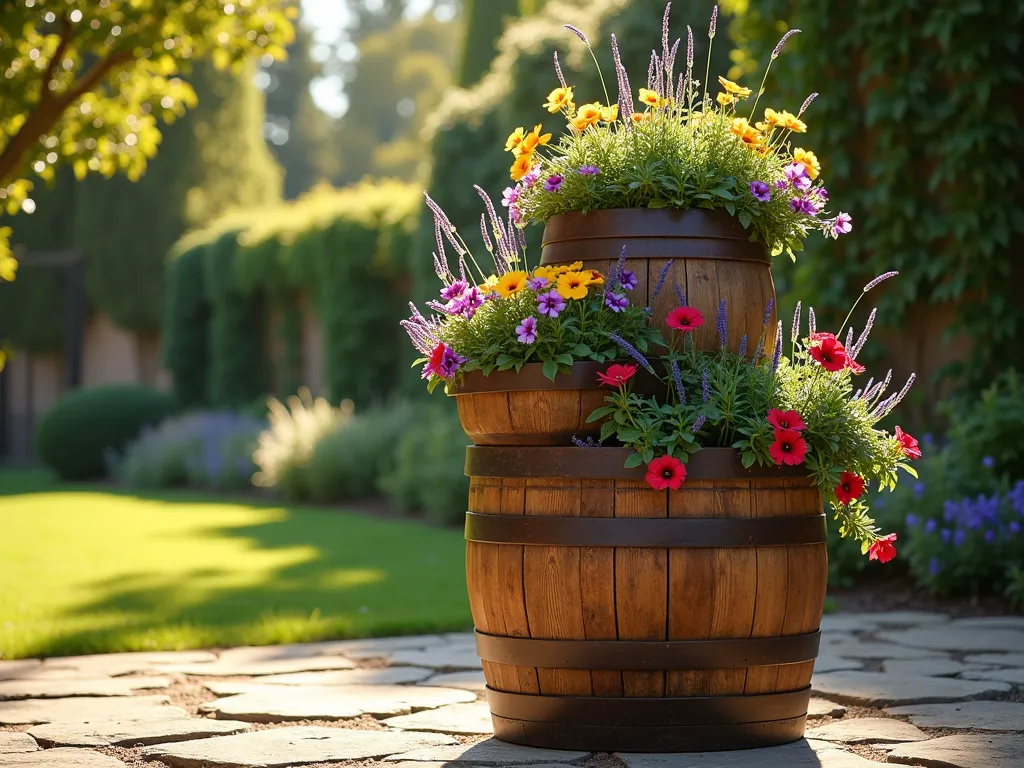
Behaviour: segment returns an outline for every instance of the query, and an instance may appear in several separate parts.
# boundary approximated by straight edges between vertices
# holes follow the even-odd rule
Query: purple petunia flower
[[[553,174],[545,180],[544,185],[545,190],[549,192],[557,193],[564,182],[564,177],[559,174]]]
[[[451,379],[462,364],[466,362],[466,359],[457,354],[451,349],[446,347],[443,354],[439,367],[438,375],[442,378],[447,379]]]
[[[502,199],[502,205],[505,207],[511,207],[518,201],[521,191],[518,185],[514,187],[508,187],[503,190]]]
[[[844,212],[839,212],[832,225],[832,231],[836,234],[833,236],[840,234],[848,234],[852,229],[852,217],[848,214]]]
[[[537,296],[539,314],[553,318],[557,318],[560,312],[566,308],[566,303],[557,290],[553,290],[547,293]]]
[[[771,195],[769,185],[761,181],[753,181],[749,184],[751,195],[760,202],[766,202],[770,200]]]
[[[441,289],[440,294],[441,298],[447,301],[459,298],[469,287],[468,281],[462,280],[457,280],[451,284]]]
[[[608,292],[605,296],[605,305],[613,312],[617,313],[622,311],[629,306],[629,301],[625,294],[617,294]]]
[[[621,286],[626,290],[634,290],[638,285],[638,279],[634,272],[625,268],[621,273],[620,282]]]
[[[515,329],[518,341],[525,344],[531,344],[535,342],[537,337],[536,330],[536,326],[537,320],[533,316],[529,316],[522,321]]]
[[[790,201],[790,207],[793,212],[798,213],[802,213],[809,216],[815,215],[818,212],[816,206],[808,200],[803,198],[794,197]]]
[[[521,180],[521,185],[525,188],[529,188],[533,186],[540,177],[541,168],[539,164],[533,166]]]
[[[805,166],[801,163],[797,162],[793,162],[784,167],[783,171],[786,177],[791,183],[795,183],[797,179],[807,177]]]
[[[596,166],[587,164],[580,167],[578,171],[579,174],[585,176],[595,176],[600,173],[600,169]]]
[[[810,194],[816,197],[823,202],[828,202],[829,198],[829,193],[826,187],[820,186],[812,190]]]
[[[550,284],[550,281],[545,277],[538,276],[529,278],[527,282],[531,290],[538,291],[542,290]]]

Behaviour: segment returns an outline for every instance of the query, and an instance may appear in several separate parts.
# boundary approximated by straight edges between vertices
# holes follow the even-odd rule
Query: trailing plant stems
[[[709,30],[709,47],[707,59],[706,70],[704,85],[704,94],[702,97],[702,108],[706,109],[705,104],[710,105],[710,93],[708,81],[710,73],[710,63],[715,33]],[[717,13],[717,5],[715,9]]]
[[[586,46],[591,55],[598,73],[605,97],[605,103],[610,105],[611,104],[609,95],[600,65],[592,48],[588,42]]]

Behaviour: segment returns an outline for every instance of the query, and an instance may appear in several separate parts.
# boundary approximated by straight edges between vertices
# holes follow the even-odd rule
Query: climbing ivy
[[[732,76],[756,83],[767,55],[786,28],[802,29],[773,67],[764,104],[778,109],[798,106],[809,92],[820,92],[805,118],[809,126],[805,145],[813,147],[828,173],[832,198],[853,214],[854,237],[810,244],[796,271],[795,286],[821,304],[843,308],[869,277],[893,269],[901,271],[900,281],[890,281],[879,302],[879,316],[896,329],[921,304],[956,303],[956,319],[949,331],[968,333],[973,343],[968,360],[945,371],[970,388],[980,387],[1002,368],[1024,362],[1024,266],[1018,256],[1024,243],[1024,200],[1021,177],[1024,143],[1021,139],[1024,68],[1024,5],[1014,0],[964,0],[954,3],[923,3],[918,0],[863,0],[854,5],[806,0],[725,0],[724,5],[735,14],[730,30],[740,54],[735,55]]]

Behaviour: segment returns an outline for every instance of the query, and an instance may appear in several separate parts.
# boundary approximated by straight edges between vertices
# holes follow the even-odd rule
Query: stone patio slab
[[[935,650],[909,647],[890,643],[850,641],[849,640],[835,641],[823,637],[820,651],[823,656],[857,659],[913,659],[946,658],[948,654]]]
[[[37,750],[38,746],[34,739],[26,733],[16,732],[0,732],[0,754],[32,752]]]
[[[1005,629],[988,629],[983,631],[973,628],[948,626],[940,632],[930,628],[918,628],[903,630],[888,630],[877,634],[880,640],[913,647],[964,653],[981,652],[1019,652],[1024,646],[1024,631]]]
[[[941,613],[917,611],[885,611],[881,612],[870,612],[839,614],[846,616],[853,617],[867,624],[882,625],[923,626],[928,626],[946,623],[951,620],[950,616]]]
[[[1019,668],[1024,667],[1024,652],[1016,653],[989,653],[969,655],[964,660],[969,663],[975,663],[1005,667]]]
[[[538,763],[567,763],[586,758],[589,753],[543,749],[514,745],[492,738],[472,745],[460,744],[424,748],[388,757],[387,761],[405,761],[417,763],[435,761],[443,764],[460,763],[506,766],[526,764],[534,765]]]
[[[337,720],[354,718],[366,714],[378,717],[388,717],[456,703],[474,701],[476,695],[464,690],[414,686],[369,686],[365,685],[302,687],[276,685],[250,690],[238,695],[221,698],[201,706],[201,711],[213,713],[218,718],[268,723],[292,720]]]
[[[434,674],[434,670],[418,667],[385,667],[381,668],[329,670],[263,676],[259,679],[261,683],[279,685],[393,685],[415,683],[425,680]]]
[[[462,671],[439,674],[419,683],[418,685],[457,688],[482,693],[486,691],[486,681],[482,671]]]
[[[976,629],[1011,629],[1024,631],[1024,617],[1020,616],[999,616],[995,617],[977,617],[960,619],[954,620],[951,626],[955,628],[962,627]]]
[[[50,674],[52,670],[60,670],[61,679],[66,679],[71,676],[93,678],[139,673],[161,673],[169,671],[163,667],[170,665],[192,665],[216,661],[216,655],[208,651],[178,651],[176,652],[138,652],[50,658],[44,661],[39,673],[47,678],[51,678],[58,676]]]
[[[209,739],[148,747],[142,752],[146,757],[157,758],[172,766],[183,768],[275,768],[306,765],[320,762],[370,759],[453,742],[450,738],[433,734],[403,733],[308,726],[293,726]]]
[[[114,720],[90,722],[69,722],[51,723],[33,727],[27,732],[43,746],[93,747],[150,745],[234,734],[251,730],[250,724],[236,721],[216,720],[204,718]]]
[[[455,734],[484,734],[489,735],[493,733],[493,725],[488,707],[485,702],[474,702],[449,706],[413,714],[385,719],[382,724],[408,731],[425,731]]]
[[[482,669],[482,664],[477,654],[475,646],[440,646],[419,650],[401,650],[391,653],[389,657],[389,663],[395,665],[406,665],[439,669],[465,670]]]
[[[828,742],[803,739],[792,744],[769,748],[720,752],[677,754],[641,754],[617,753],[616,757],[622,760],[628,768],[876,768],[883,764],[868,760]]]
[[[809,729],[806,733],[807,737],[826,741],[853,744],[919,741],[928,739],[929,735],[914,725],[895,719],[867,717],[842,720]]]
[[[829,652],[822,652],[815,661],[814,668],[815,673],[820,673],[847,670],[857,670],[862,669],[864,664],[863,660],[848,658],[843,658]]]
[[[269,647],[243,647],[226,650],[213,662],[198,664],[178,664],[163,666],[164,670],[199,676],[260,676],[322,670],[348,669],[357,666],[352,660],[339,655],[317,655],[309,651],[303,653],[299,646],[273,646]]]
[[[845,706],[820,698],[812,697],[809,702],[807,715],[809,719],[819,719],[825,717],[841,717],[848,711]]]
[[[886,710],[888,714],[908,717],[912,723],[924,727],[989,730],[998,731],[1024,731],[1024,702],[1004,701],[972,701],[968,702],[943,704],[921,704],[890,708]]]
[[[140,719],[175,719],[189,716],[182,708],[169,706],[170,699],[162,694],[130,697],[81,697],[58,699],[35,699],[16,701],[0,702],[0,725],[32,725],[63,721],[79,722],[92,720],[125,718]]]
[[[26,679],[12,680],[0,682],[0,700],[41,699],[92,696],[98,697],[131,696],[138,690],[164,689],[170,686],[172,681],[166,677],[143,677],[126,677],[91,679],[75,678],[67,680],[48,679],[40,680]]]
[[[933,677],[893,675],[873,672],[846,671],[815,675],[812,680],[813,689],[845,703],[880,706],[933,702],[944,702],[962,700],[998,694],[1009,690],[1009,684],[991,681],[978,681]]]
[[[11,754],[0,754],[0,768],[127,768],[125,763],[118,759],[91,750],[73,749],[64,749],[60,748],[29,753]]]
[[[17,679],[26,676],[37,669],[42,665],[42,661],[35,659],[27,659],[23,660],[0,660],[0,680],[4,680]]]
[[[1024,736],[1013,734],[957,734],[920,742],[902,744],[888,754],[888,762],[946,768],[1020,768],[1024,761]]]
[[[930,677],[955,675],[972,671],[990,669],[984,665],[969,664],[946,658],[915,659],[903,659],[885,660],[883,669],[886,673],[904,676],[921,676]],[[1000,678],[979,678],[983,679],[1002,679]]]
[[[1024,668],[1007,668],[1005,669],[985,670],[979,671],[975,670],[965,672],[961,677],[972,680],[992,680],[1005,682],[1014,685],[1024,685]]]

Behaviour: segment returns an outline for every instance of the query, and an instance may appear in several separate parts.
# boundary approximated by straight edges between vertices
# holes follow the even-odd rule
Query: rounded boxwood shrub
[[[120,452],[148,426],[155,426],[176,410],[176,402],[172,396],[142,386],[123,384],[113,384],[72,391],[45,413],[38,425],[36,436],[36,449],[40,460],[65,480],[83,480],[101,478],[108,474],[107,454],[111,451]]]

